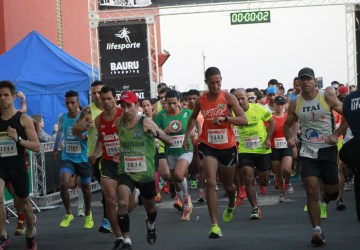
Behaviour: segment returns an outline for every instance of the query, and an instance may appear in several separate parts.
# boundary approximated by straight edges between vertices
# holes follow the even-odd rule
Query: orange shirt
[[[287,148],[287,145],[284,133],[283,126],[284,128],[284,123],[286,119],[287,115],[286,111],[283,116],[284,117],[278,117],[273,114],[273,118],[275,122],[275,126],[273,134],[271,140],[271,147],[274,148]],[[276,140],[276,144],[275,142]]]
[[[230,122],[222,122],[219,124],[213,124],[213,119],[218,117],[227,116],[232,116],[230,110],[229,112],[228,105],[226,99],[226,91],[221,91],[218,97],[214,100],[210,101],[206,92],[199,98],[200,110],[204,118],[201,135],[200,134],[199,140],[204,143],[214,148],[219,149],[226,149],[231,147],[236,146],[236,142],[234,133]]]

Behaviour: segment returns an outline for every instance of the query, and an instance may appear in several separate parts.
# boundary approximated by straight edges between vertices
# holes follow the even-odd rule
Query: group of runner
[[[322,90],[317,87],[314,71],[309,68],[302,68],[295,79],[293,92],[285,97],[283,86],[272,79],[263,97],[257,89],[234,89],[228,92],[221,89],[222,77],[219,68],[211,67],[205,71],[205,82],[209,90],[202,94],[195,90],[189,91],[186,96],[187,106],[182,105],[182,97],[177,91],[168,88],[162,84],[158,86],[159,102],[150,99],[138,100],[136,94],[130,91],[123,91],[118,101],[115,89],[97,81],[92,84],[91,89],[93,103],[81,110],[77,91],[70,91],[65,94],[65,102],[68,112],[60,115],[54,149],[55,157],[61,147],[60,190],[66,212],[60,223],[60,227],[68,228],[74,218],[71,210],[68,190],[80,187],[85,207],[79,206],[78,216],[85,216],[84,229],[91,229],[94,225],[91,210],[91,195],[90,184],[94,173],[101,186],[103,196],[104,216],[99,232],[113,232],[116,238],[113,249],[132,249],[129,213],[139,204],[143,204],[146,212],[147,241],[153,245],[156,241],[157,235],[155,227],[157,212],[155,202],[159,200],[159,178],[173,184],[170,192],[179,199],[173,205],[182,212],[181,220],[186,221],[190,220],[194,202],[189,193],[189,165],[196,168],[200,187],[198,201],[207,203],[212,224],[208,236],[212,239],[221,238],[222,234],[218,219],[217,184],[220,179],[228,199],[228,206],[222,214],[222,220],[227,223],[234,218],[234,209],[247,197],[252,207],[250,219],[262,219],[262,213],[258,205],[254,183],[258,183],[262,194],[266,194],[270,169],[274,172],[275,184],[279,191],[279,202],[286,202],[287,196],[295,193],[290,179],[294,159],[299,159],[301,167],[301,177],[307,194],[307,208],[313,229],[311,242],[316,245],[324,245],[325,239],[320,224],[320,201],[337,200],[338,204],[345,206],[339,191],[338,161],[338,138],[345,133],[348,123],[353,137],[342,149],[340,156],[344,163],[354,170],[356,202],[360,221],[360,186],[356,162],[349,152],[353,146],[359,148],[359,90],[352,93],[349,98],[342,98],[333,86]],[[26,149],[39,152],[39,144],[33,124],[29,118],[15,109],[14,102],[16,96],[15,87],[11,82],[3,81],[0,85],[1,111],[0,128],[1,135],[0,172],[0,190],[3,195],[5,180],[17,185],[14,192],[20,201],[19,210],[24,212],[27,227],[26,240],[27,249],[36,249],[34,218],[29,200],[22,153]],[[0,249],[5,249],[9,243],[5,227],[5,213],[0,208]],[[336,128],[334,122],[333,111],[345,116]],[[13,165],[20,168],[23,178],[13,172]]]

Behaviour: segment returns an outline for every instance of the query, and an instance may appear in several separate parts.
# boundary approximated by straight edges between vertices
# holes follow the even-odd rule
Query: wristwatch
[[[158,131],[156,131],[156,135],[155,138],[159,139],[160,135],[160,132]]]

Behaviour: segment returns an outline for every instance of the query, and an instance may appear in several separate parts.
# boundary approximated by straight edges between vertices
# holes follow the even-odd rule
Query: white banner
[[[144,7],[148,6],[152,4],[151,0],[99,0],[99,5],[102,6],[107,6],[124,7]]]

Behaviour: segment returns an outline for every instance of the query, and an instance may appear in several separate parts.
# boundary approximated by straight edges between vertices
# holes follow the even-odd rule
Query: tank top
[[[168,127],[172,128],[172,132],[168,135],[172,137],[173,142],[172,146],[165,144],[165,155],[175,155],[179,156],[185,153],[184,149],[182,147],[186,130],[187,124],[192,112],[188,109],[182,108],[178,115],[169,115],[166,110],[162,110],[158,115],[155,121],[159,128],[163,130]],[[193,146],[191,142],[190,145],[189,152],[193,152]],[[189,141],[190,143],[190,138]]]
[[[87,143],[88,151],[88,156],[94,151],[96,143],[98,137],[97,132],[97,130],[95,126],[94,126],[88,130],[88,139]],[[103,111],[97,107],[94,103],[92,103],[89,105],[91,112],[92,120],[95,121],[96,117],[102,113]],[[98,158],[100,156],[99,154]]]
[[[146,118],[142,116],[138,122],[131,128],[127,129],[124,123],[124,117],[122,117],[118,128],[119,132],[118,136],[120,141],[120,161],[118,169],[118,174],[125,174],[129,176],[133,181],[145,183],[155,180],[155,160],[154,162],[155,152],[154,137],[146,133],[143,128],[143,120]]]
[[[99,116],[100,122],[100,126],[99,131],[101,135],[100,138],[102,145],[102,158],[107,160],[112,161],[114,156],[120,153],[120,147],[118,133],[118,129],[116,125],[114,123],[115,119],[121,116],[121,110],[119,107],[116,114],[112,120],[108,121],[107,122],[104,118],[104,112],[100,114],[100,118]]]
[[[231,116],[226,99],[226,91],[221,91],[217,98],[211,101],[208,98],[208,94],[204,93],[199,99],[200,110],[204,118],[204,120],[201,134],[199,138],[200,141],[214,148],[219,149],[225,149],[230,148],[236,146],[236,141],[235,137],[231,123],[227,122],[222,122],[219,124],[213,124],[213,119],[218,117],[227,116]]]
[[[88,150],[87,145],[87,141],[78,137],[74,136],[72,133],[72,128],[75,123],[78,119],[80,114],[79,114],[74,118],[69,118],[68,113],[64,113],[62,116],[62,121],[61,119],[62,126],[64,133],[64,147],[62,151],[62,160],[68,160],[72,162],[77,163],[88,162],[87,153]],[[86,135],[87,132],[82,133]]]
[[[8,133],[7,132],[8,126],[12,127],[12,128],[16,129],[17,133],[23,140],[27,140],[27,138],[24,127],[21,125],[20,118],[22,113],[18,111],[8,120],[2,120],[0,115],[0,162],[11,160],[21,159],[25,159],[25,148],[18,143],[8,137]]]
[[[324,90],[319,90],[317,96],[312,100],[305,100],[302,95],[298,95],[296,99],[296,108],[295,112],[300,121],[301,129],[301,136],[302,148],[311,150],[309,152],[313,151],[317,152],[319,148],[324,148],[332,146],[326,143],[325,141],[333,132],[333,119],[332,114],[329,107],[324,98]],[[312,158],[316,158],[318,157],[313,157],[305,152],[304,151],[302,156],[302,152],[300,149],[300,156]]]
[[[283,127],[284,129],[284,123],[287,117],[287,113],[285,112],[283,116],[284,117],[278,117],[273,114],[273,118],[275,122],[275,126],[273,134],[271,140],[271,147],[277,149],[283,148],[287,148],[287,142],[285,137]]]

